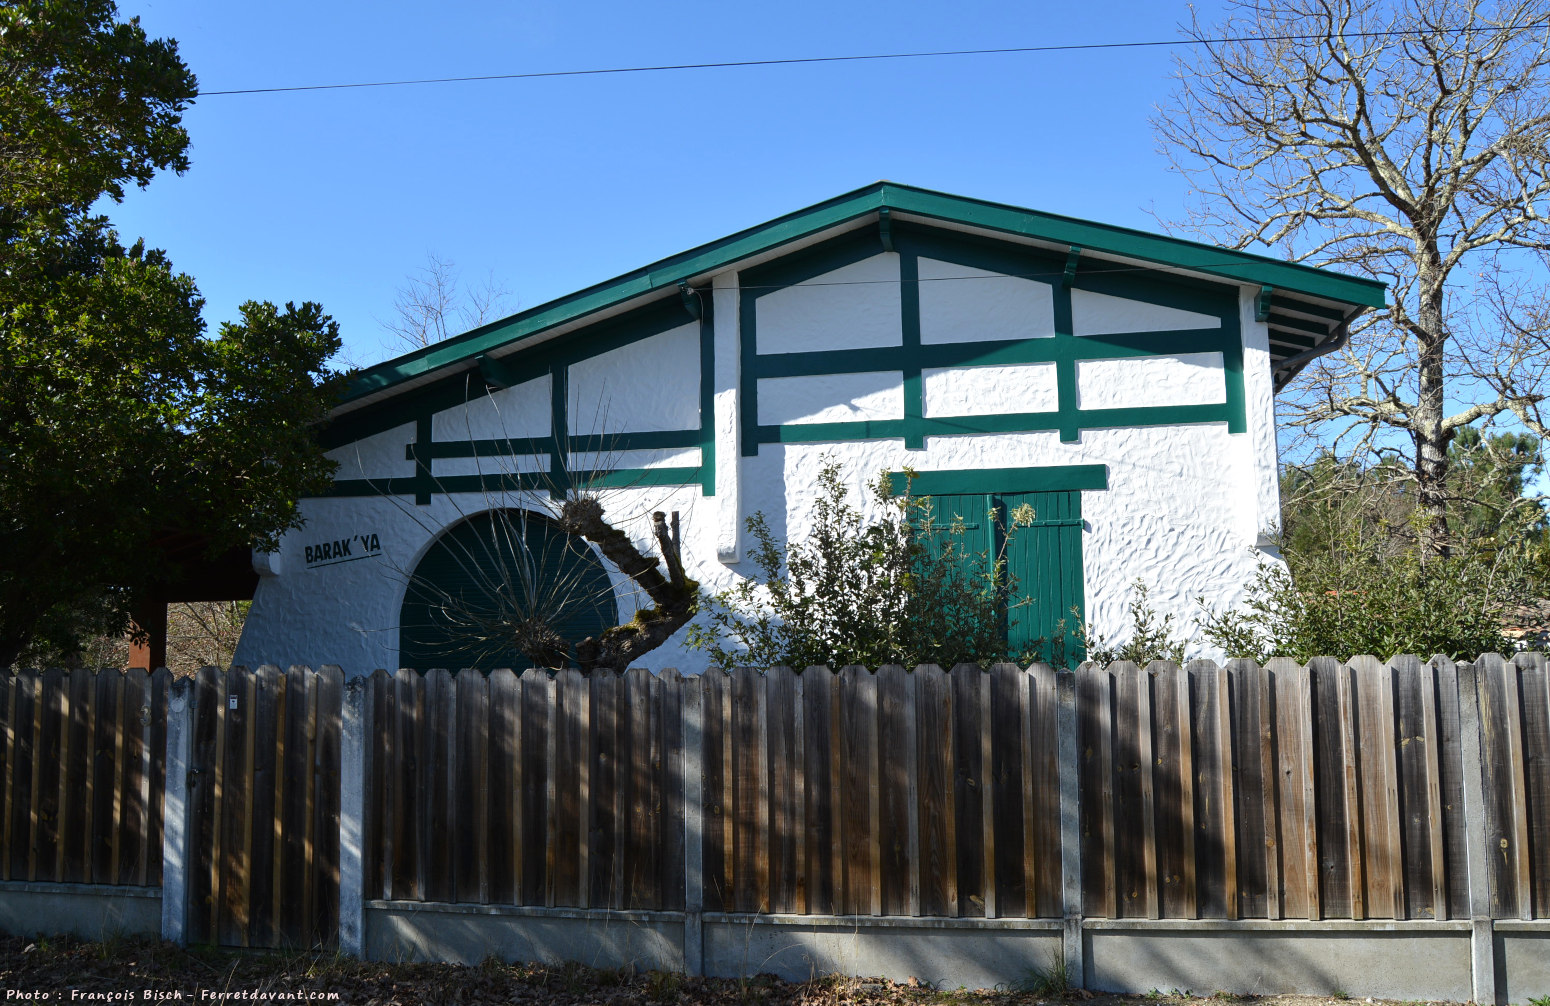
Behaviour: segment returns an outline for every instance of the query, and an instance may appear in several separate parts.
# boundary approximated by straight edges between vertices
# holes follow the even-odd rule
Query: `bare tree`
[[[465,286],[454,263],[428,252],[425,265],[407,276],[403,284],[397,288],[393,305],[394,317],[381,323],[400,349],[418,349],[495,320],[510,311],[511,291],[490,275],[479,285]]]
[[[1390,306],[1354,324],[1346,347],[1310,365],[1287,401],[1291,426],[1322,433],[1334,427],[1337,448],[1404,446],[1410,454],[1425,554],[1448,554],[1449,443],[1460,428],[1514,418],[1544,437],[1544,327],[1514,309],[1543,302],[1544,270],[1534,254],[1550,245],[1550,4],[1537,0],[1232,0],[1225,22],[1209,28],[1196,20],[1184,30],[1195,43],[1178,61],[1174,100],[1153,121],[1167,154],[1199,194],[1188,226],[1238,248],[1267,247],[1294,260],[1352,270],[1388,282]],[[1490,309],[1480,277],[1515,270],[1531,282]]]

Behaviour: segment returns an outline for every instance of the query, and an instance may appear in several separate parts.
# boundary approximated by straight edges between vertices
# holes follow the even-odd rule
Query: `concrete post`
[[[354,677],[346,682],[342,710],[341,745],[339,842],[339,949],[344,954],[358,958],[363,957],[364,825],[365,764],[370,688],[370,678]]]
[[[698,675],[685,680],[683,699],[683,743],[680,765],[684,810],[685,908],[683,931],[683,966],[686,974],[696,976],[704,974],[703,907],[703,714],[704,676]]]
[[[1461,662],[1456,667],[1460,721],[1463,796],[1470,914],[1473,1000],[1485,1006],[1493,1006],[1499,1001],[1497,996],[1495,943],[1489,889],[1489,863],[1491,852],[1487,845],[1484,766],[1482,743],[1479,681],[1476,665]],[[1447,658],[1433,657],[1434,666]]]
[[[1062,932],[1063,958],[1067,979],[1073,986],[1082,987],[1086,983],[1082,925],[1083,918],[1080,811],[1078,720],[1076,696],[1076,674],[1063,670],[1056,674],[1057,718],[1057,751],[1059,794],[1063,928]]]
[[[162,909],[161,932],[164,940],[180,945],[187,943],[187,913],[189,869],[191,864],[190,835],[190,808],[191,745],[193,726],[193,679],[180,678],[173,681],[169,690],[164,759],[164,803],[162,835]]]

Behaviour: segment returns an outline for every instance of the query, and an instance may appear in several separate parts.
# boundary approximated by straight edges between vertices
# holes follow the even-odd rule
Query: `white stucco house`
[[[1037,517],[1008,559],[1023,591],[1036,598],[1015,632],[1043,639],[1074,608],[1100,637],[1122,638],[1134,581],[1147,582],[1156,608],[1192,625],[1197,595],[1220,607],[1240,599],[1278,522],[1274,395],[1310,358],[1339,344],[1356,314],[1384,303],[1382,284],[1197,243],[884,182],[833,198],[361,372],[324,434],[339,469],[330,496],[303,501],[306,528],[286,535],[277,553],[254,555],[260,578],[236,663],[339,663],[350,675],[397,667],[464,666],[463,655],[427,622],[429,602],[414,585],[452,593],[495,589],[488,565],[518,561],[516,551],[470,548],[497,528],[492,511],[519,517],[537,586],[572,598],[571,630],[630,615],[638,600],[630,580],[546,522],[549,500],[577,483],[598,487],[610,519],[646,544],[651,511],[676,512],[688,575],[717,591],[750,572],[745,518],[761,510],[779,537],[800,538],[809,521],[815,475],[827,454],[842,460],[858,491],[881,471],[916,470],[915,489],[994,539],[1009,509],[1031,502]],[[682,631],[646,661],[653,668],[703,669],[707,658],[683,645]],[[473,662],[522,667],[522,659],[496,655]]]

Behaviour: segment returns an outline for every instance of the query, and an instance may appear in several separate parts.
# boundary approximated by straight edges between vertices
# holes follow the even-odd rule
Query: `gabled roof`
[[[1271,289],[1263,310],[1271,326],[1273,355],[1280,361],[1328,339],[1343,323],[1367,308],[1384,306],[1384,283],[1192,241],[882,181],[865,187],[747,229],[364,370],[355,376],[336,415],[474,365],[479,356],[538,342],[591,316],[603,317],[629,305],[676,294],[679,284],[700,282],[715,273],[774,256],[782,247],[798,245],[878,219],[881,210],[901,220],[913,219],[1061,248],[1078,246],[1084,255],[1109,256]]]

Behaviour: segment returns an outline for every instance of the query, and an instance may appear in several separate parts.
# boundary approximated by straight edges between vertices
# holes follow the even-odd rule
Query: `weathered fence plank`
[[[1083,886],[1084,913],[1088,916],[1111,919],[1118,917],[1118,886],[1114,832],[1115,769],[1113,747],[1112,677],[1102,666],[1089,662],[1081,665],[1077,672],[1077,702],[1082,764],[1080,773]]]
[[[1529,905],[1533,918],[1550,917],[1550,672],[1543,654],[1524,654],[1516,655],[1513,664],[1519,671],[1525,793],[1528,810],[1526,833],[1527,842],[1523,856],[1531,882]]]
[[[992,864],[995,915],[1019,917],[1026,915],[1029,875],[1026,859],[1023,743],[1027,713],[1023,701],[1023,671],[1014,664],[1000,663],[992,665],[989,674],[989,731],[990,747],[989,774],[994,857]]]
[[[980,687],[983,673],[976,665],[960,664],[950,672],[952,696],[952,738],[955,775],[954,795],[957,862],[956,875],[958,896],[955,914],[961,917],[986,917],[985,893],[987,886],[988,864],[993,853],[993,839],[986,835],[983,823],[988,796],[985,781],[984,747],[980,737],[988,725],[984,723]]]
[[[1023,792],[1025,840],[1029,889],[1024,911],[1030,917],[1060,918],[1063,913],[1059,746],[1058,727],[1059,704],[1055,669],[1048,664],[1036,663],[1030,667],[1025,679],[1027,708],[1024,736],[1025,747]]]
[[[1192,715],[1195,726],[1195,766],[1199,783],[1195,790],[1195,810],[1197,866],[1197,908],[1202,918],[1239,918],[1237,867],[1235,796],[1232,771],[1229,671],[1201,660],[1191,664],[1195,680]]]
[[[835,811],[838,799],[835,721],[837,678],[828,667],[811,667],[802,672],[801,704],[805,744],[803,771],[805,800],[804,813],[807,824],[804,856],[807,878],[808,912],[829,914],[839,911],[840,900],[838,893],[842,875],[838,851],[843,833]]]
[[[920,855],[920,913],[927,916],[947,916],[957,914],[957,871],[954,746],[952,742],[953,718],[951,682],[940,666],[928,665],[915,669],[918,742],[916,747],[919,805],[917,812]]]

